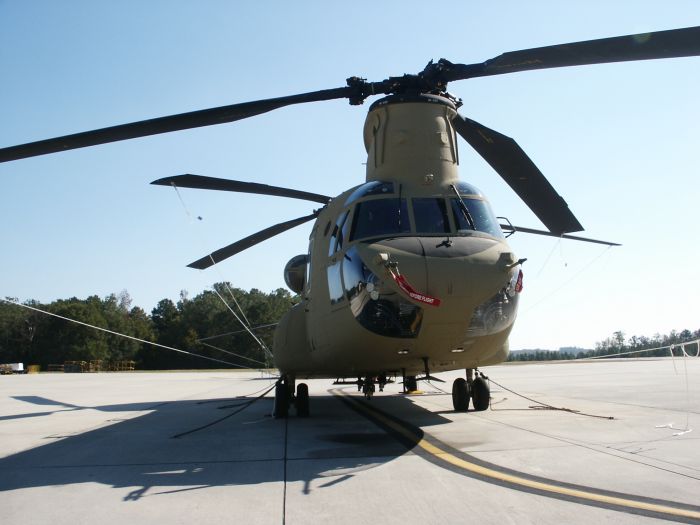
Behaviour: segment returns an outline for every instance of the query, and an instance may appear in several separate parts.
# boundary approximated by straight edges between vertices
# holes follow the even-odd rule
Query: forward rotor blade
[[[686,28],[622,36],[563,44],[529,49],[505,53],[479,64],[450,64],[445,74],[445,80],[449,81],[532,70],[606,63],[695,56],[700,55],[700,26]]]
[[[331,197],[314,193],[263,184],[239,181],[189,174],[163,178],[152,182],[153,185],[172,186],[190,188],[226,191],[259,194],[286,197],[304,200],[326,204],[331,200]]]
[[[158,134],[237,121],[290,105],[349,97],[351,93],[350,87],[344,87],[269,99],[248,102],[168,116],[104,128],[30,143],[0,149],[0,162],[4,162],[63,151]]]
[[[564,233],[580,231],[584,229],[569,209],[567,203],[556,191],[528,156],[513,139],[458,114],[453,121],[456,130],[493,168],[511,187],[551,232],[558,236]]]
[[[539,235],[555,237],[573,240],[612,246],[620,246],[622,244],[605,241],[563,234],[564,235],[557,235],[551,232],[506,224],[500,224],[501,229],[505,231],[519,232]]]
[[[277,224],[231,244],[212,253],[188,265],[188,267],[199,269],[205,269],[226,259],[240,252],[272,237],[316,218],[319,213],[315,212],[313,214]]]

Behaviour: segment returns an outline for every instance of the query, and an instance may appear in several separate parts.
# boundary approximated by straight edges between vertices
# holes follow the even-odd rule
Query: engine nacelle
[[[284,278],[287,285],[290,289],[296,293],[301,293],[304,289],[306,277],[306,273],[308,261],[308,254],[301,254],[303,255],[298,255],[289,260],[284,269]]]

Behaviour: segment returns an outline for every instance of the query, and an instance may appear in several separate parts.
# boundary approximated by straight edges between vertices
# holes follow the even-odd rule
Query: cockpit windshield
[[[459,197],[453,192],[440,196],[406,198],[401,195],[401,187],[389,182],[373,181],[357,187],[346,200],[347,212],[352,214],[352,220],[346,220],[344,228],[341,223],[336,225],[336,230],[343,229],[343,235],[337,243],[331,240],[330,251],[336,251],[349,225],[351,224],[349,241],[393,236],[402,234],[431,235],[467,234],[476,231],[500,238],[504,237],[501,228],[488,203],[478,189],[468,183],[460,182],[455,185],[467,210],[462,209]],[[398,190],[398,195],[392,193]]]
[[[355,208],[350,240],[406,233],[411,231],[406,198],[383,198],[359,202]]]
[[[450,199],[451,207],[456,226],[459,233],[476,230],[489,234],[493,236],[503,238],[503,233],[490,207],[486,201],[478,199],[462,198],[474,223],[473,228],[461,207],[459,200],[457,197]]]
[[[444,198],[413,198],[412,201],[415,220],[416,224],[415,228],[416,232],[425,233],[436,233],[440,234],[450,232],[450,227]]]
[[[367,183],[366,183],[359,186],[348,196],[345,202],[345,206],[346,206],[360,199],[368,196],[386,194],[394,194],[394,184],[390,182],[372,181]]]

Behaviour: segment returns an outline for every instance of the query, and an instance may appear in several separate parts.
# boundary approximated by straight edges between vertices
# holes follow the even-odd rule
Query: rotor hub
[[[409,103],[419,103],[443,105],[455,110],[461,106],[461,100],[447,93],[438,94],[422,93],[403,93],[399,94],[393,94],[382,98],[376,101],[369,107],[369,113],[379,107],[396,104]]]

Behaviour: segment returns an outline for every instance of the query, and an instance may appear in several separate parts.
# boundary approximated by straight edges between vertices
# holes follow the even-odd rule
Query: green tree
[[[41,326],[45,320],[43,315],[10,303],[17,302],[16,298],[6,297],[8,302],[0,301],[0,363],[19,362],[27,363],[32,362],[32,343],[37,332],[42,330]],[[25,303],[37,307],[42,306],[35,302]]]
[[[62,317],[129,336],[228,362],[236,366],[262,366],[266,360],[265,353],[258,342],[242,325],[246,318],[252,327],[272,325],[253,332],[271,349],[273,328],[297,299],[282,288],[267,294],[255,289],[248,291],[232,288],[229,283],[216,283],[213,288],[192,297],[183,289],[176,305],[169,299],[162,299],[148,316],[140,307],[132,307],[132,299],[125,290],[101,299],[95,295],[82,299],[74,298],[57,300],[46,306],[31,302],[27,303]],[[172,369],[218,367],[222,364],[157,347],[52,316],[34,312],[3,302],[0,306],[0,361],[39,364],[45,368],[49,364],[61,364],[68,360],[86,361],[97,360],[108,361],[136,360],[138,368],[155,369]],[[236,302],[245,313],[241,314]]]

